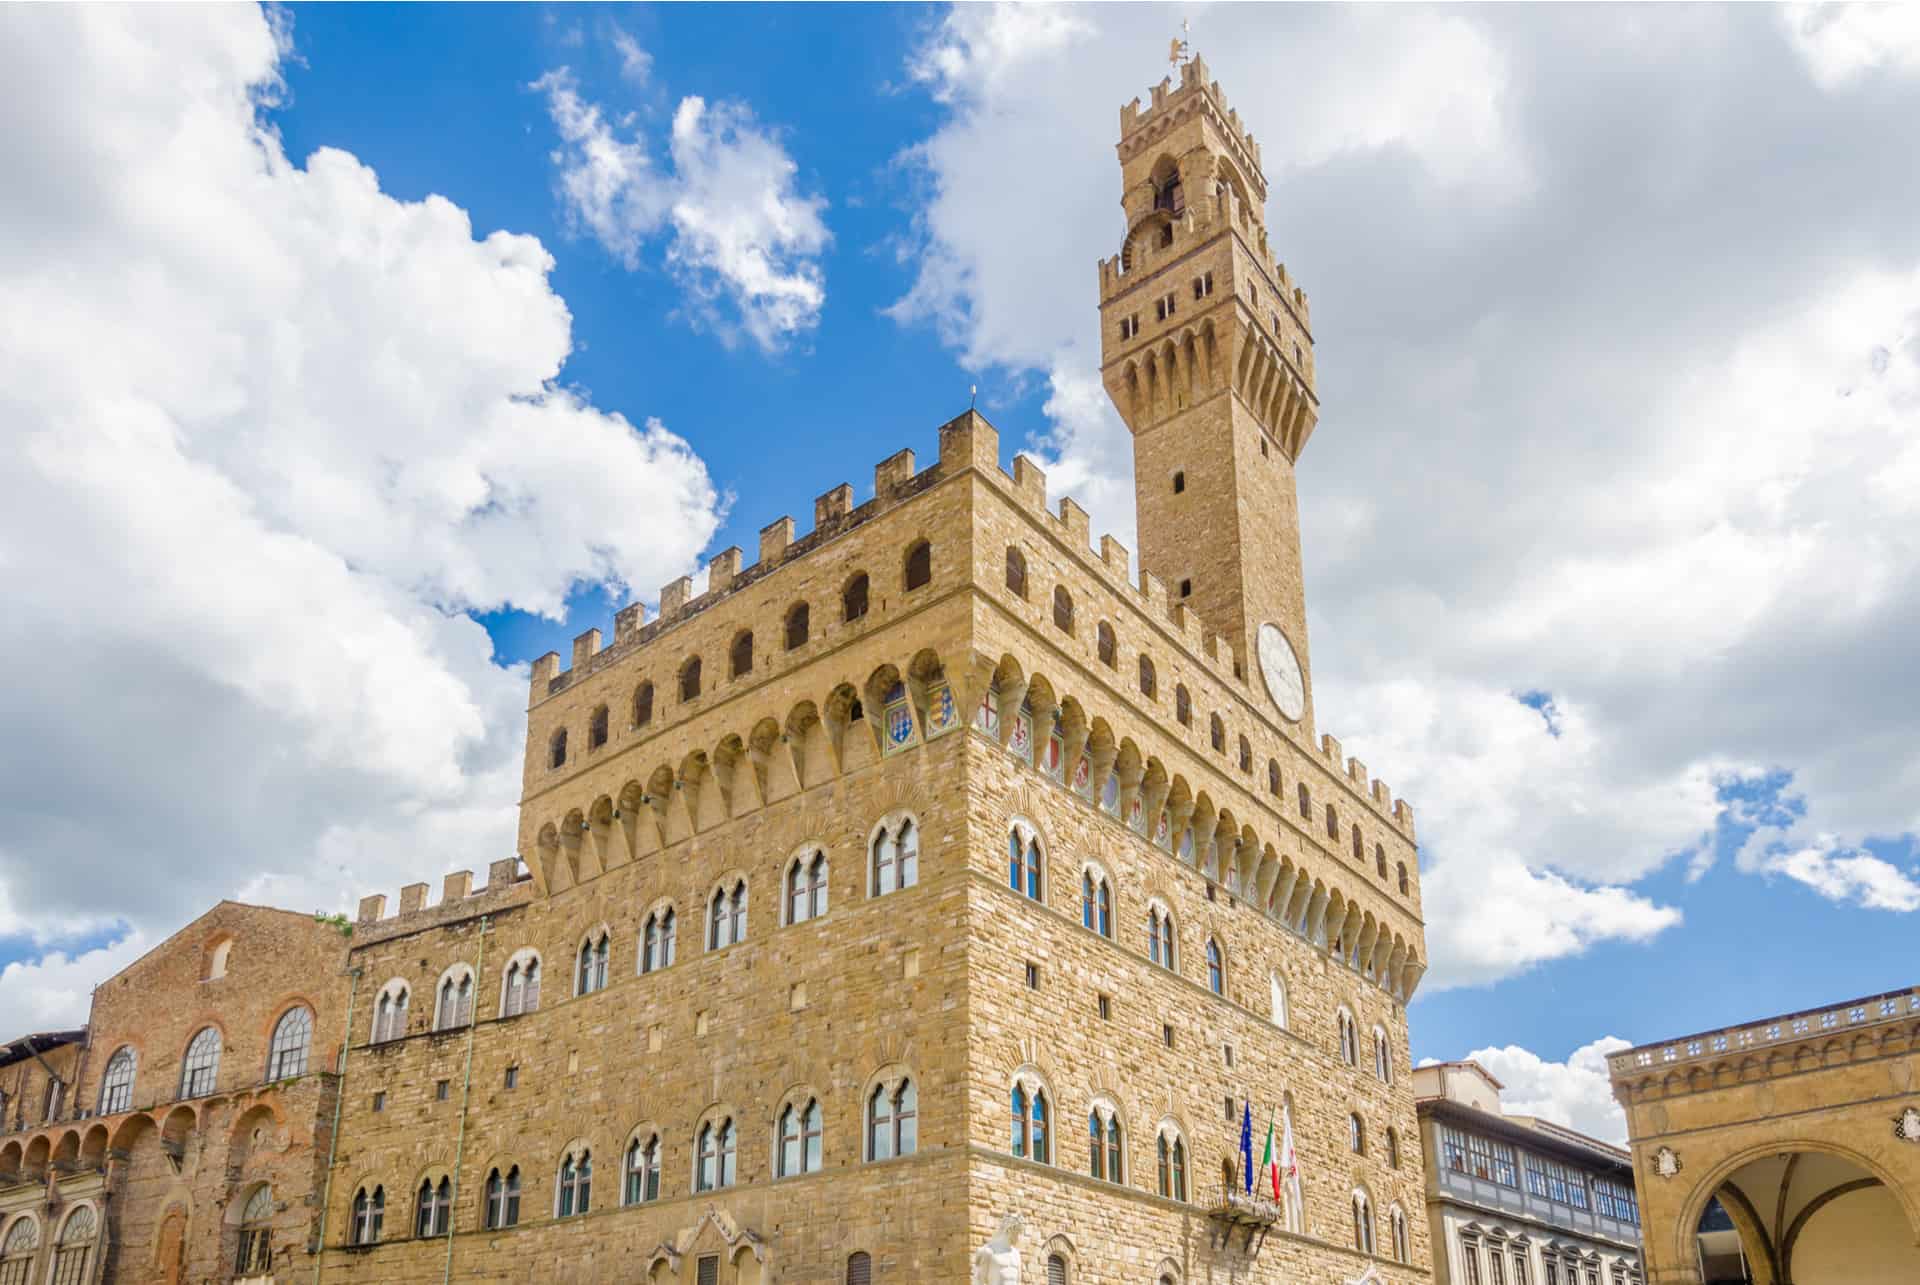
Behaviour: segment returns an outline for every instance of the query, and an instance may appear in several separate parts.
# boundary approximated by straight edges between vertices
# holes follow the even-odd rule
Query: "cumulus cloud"
[[[464,210],[442,197],[397,201],[355,156],[326,147],[296,162],[261,117],[288,47],[259,9],[86,8],[0,12],[0,113],[35,126],[0,135],[0,169],[19,178],[0,197],[9,234],[0,249],[0,655],[18,678],[1,696],[0,935],[62,947],[111,927],[115,944],[9,968],[0,1026],[80,1020],[86,985],[221,896],[264,891],[295,907],[346,908],[357,893],[486,862],[512,852],[526,670],[499,666],[472,611],[513,607],[556,616],[579,585],[656,585],[686,570],[717,527],[716,493],[699,458],[667,429],[598,408],[558,384],[572,343],[568,311],[547,280],[553,261],[537,240],[500,231],[477,237]]]
[[[1920,74],[1920,14],[1912,5],[1891,3],[1827,4],[1794,4],[1783,8],[1780,15],[1814,79],[1824,88],[1837,91],[1881,69],[1896,74]]]
[[[1920,78],[1903,75],[1902,17],[1846,11],[1785,24],[1769,10],[1372,11],[1211,8],[1193,38],[1263,150],[1271,243],[1312,297],[1323,420],[1299,468],[1318,710],[1328,729],[1411,800],[1419,820],[1434,987],[1487,982],[1609,940],[1647,941],[1683,916],[1633,885],[1673,861],[1699,876],[1716,862],[1727,780],[1785,771],[1807,803],[1768,838],[1784,845],[1762,869],[1856,905],[1900,907],[1919,873],[1858,843],[1920,830],[1911,788],[1920,760],[1898,703],[1920,614],[1920,447],[1910,429],[1920,405],[1920,138],[1896,123],[1920,112]],[[932,327],[971,366],[1045,384],[1047,425],[1030,444],[1105,530],[1132,532],[1131,443],[1100,392],[1092,263],[1119,246],[1116,108],[1164,72],[1167,11],[1143,6],[1032,12],[970,5],[953,11],[908,67],[946,116],[905,158],[926,196],[896,321]],[[1808,41],[1851,42],[1850,67],[1885,67],[1874,96],[1831,92],[1805,71]]]
[[[562,209],[571,226],[590,236],[631,270],[641,267],[646,246],[663,239],[665,263],[689,297],[688,316],[732,344],[742,333],[769,352],[816,328],[827,297],[820,258],[829,244],[824,198],[797,190],[798,167],[775,137],[759,125],[746,104],[684,97],[674,113],[668,142],[670,167],[656,166],[637,113],[609,116],[601,105],[583,97],[576,76],[565,67],[550,71],[531,87],[544,93],[561,145],[553,154]],[[638,45],[622,31],[615,37],[630,79],[651,67]]]
[[[1501,1095],[1502,1110],[1510,1114],[1534,1116],[1566,1126],[1600,1140],[1624,1146],[1628,1137],[1624,1112],[1612,1095],[1605,1058],[1632,1045],[1617,1036],[1605,1036],[1574,1050],[1563,1063],[1546,1060],[1526,1048],[1514,1046],[1480,1048],[1466,1055],[1489,1071],[1504,1086]]]

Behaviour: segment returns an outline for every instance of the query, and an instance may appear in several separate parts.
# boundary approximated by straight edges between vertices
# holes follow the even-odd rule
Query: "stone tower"
[[[1256,145],[1197,55],[1180,67],[1180,84],[1162,80],[1144,111],[1137,99],[1121,108],[1119,154],[1126,233],[1119,255],[1099,264],[1104,385],[1134,437],[1140,563],[1234,648],[1237,664],[1262,671],[1262,683],[1296,690],[1272,693],[1289,733],[1311,744],[1313,728],[1295,466],[1318,417],[1306,296],[1269,253],[1264,222],[1265,182]]]

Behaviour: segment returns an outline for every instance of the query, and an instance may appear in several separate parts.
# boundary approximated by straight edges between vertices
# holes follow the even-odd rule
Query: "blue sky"
[[[1415,1056],[1485,1055],[1520,1105],[1611,1132],[1596,1040],[1655,1038],[1901,986],[1920,893],[1909,638],[1920,623],[1920,229],[1920,143],[1894,123],[1920,112],[1920,26],[1885,12],[1249,8],[296,6],[283,12],[6,14],[11,130],[0,163],[40,180],[0,210],[14,248],[0,256],[2,358],[0,592],[19,607],[0,644],[30,683],[0,704],[24,744],[0,774],[0,1014],[19,1027],[78,1019],[89,987],[219,895],[323,907],[493,856],[511,839],[527,661],[594,625],[785,513],[807,526],[812,498],[905,445],[925,456],[974,383],[1009,452],[1024,448],[1131,546],[1130,447],[1097,384],[1093,269],[1122,233],[1113,149],[1118,107],[1159,77],[1180,20],[1263,145],[1274,247],[1312,296],[1324,415],[1299,473],[1321,724],[1411,800],[1420,821],[1432,972],[1411,1013]],[[36,537],[54,520],[79,537],[51,552]]]

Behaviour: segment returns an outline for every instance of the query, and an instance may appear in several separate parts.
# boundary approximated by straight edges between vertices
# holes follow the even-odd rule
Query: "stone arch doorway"
[[[1887,1178],[1858,1159],[1824,1150],[1793,1149],[1746,1158],[1713,1183],[1692,1226],[1686,1260],[1696,1265],[1703,1285],[1905,1285],[1920,1280],[1920,1249],[1904,1195],[1888,1185]]]

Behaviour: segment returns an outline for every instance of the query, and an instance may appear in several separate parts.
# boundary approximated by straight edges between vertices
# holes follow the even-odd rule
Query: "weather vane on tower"
[[[1169,53],[1169,62],[1176,66],[1185,58],[1190,55],[1190,47],[1187,37],[1190,33],[1190,21],[1183,19],[1182,26],[1182,36],[1171,41]]]

